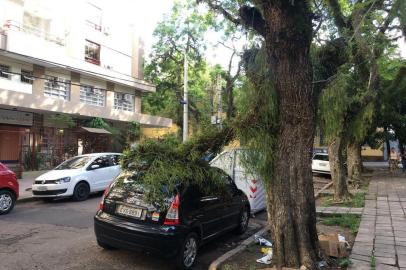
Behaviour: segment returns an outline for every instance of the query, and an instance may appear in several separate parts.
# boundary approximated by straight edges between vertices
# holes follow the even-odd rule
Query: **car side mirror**
[[[96,164],[94,164],[90,166],[90,170],[94,170],[95,169],[100,168],[100,165]]]

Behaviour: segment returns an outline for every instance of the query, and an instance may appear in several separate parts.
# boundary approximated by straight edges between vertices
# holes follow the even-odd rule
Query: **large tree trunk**
[[[330,140],[328,146],[329,160],[331,175],[333,181],[334,195],[334,201],[346,201],[349,197],[347,182],[346,172],[344,164],[344,158],[343,151],[345,147],[345,143],[342,137],[340,135],[336,137],[331,139]]]
[[[268,190],[270,224],[272,237],[274,244],[274,261],[278,267],[286,266],[297,267],[304,265],[310,269],[315,269],[315,263],[319,258],[319,249],[316,225],[316,217],[312,173],[310,168],[314,136],[314,116],[315,112],[313,100],[312,73],[309,52],[312,35],[311,15],[306,1],[295,1],[293,5],[291,1],[272,1],[273,3],[263,7],[264,19],[267,23],[266,34],[266,44],[274,86],[278,94],[279,128],[277,149],[275,159],[275,173]]]
[[[362,165],[361,152],[361,148],[360,144],[354,141],[355,142],[350,142],[347,146],[347,166],[348,178],[352,180],[355,184],[360,184],[362,177],[361,172],[362,174]]]

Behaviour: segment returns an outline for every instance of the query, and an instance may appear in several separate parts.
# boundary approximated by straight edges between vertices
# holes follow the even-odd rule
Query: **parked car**
[[[264,186],[261,179],[259,175],[250,173],[245,167],[242,161],[243,156],[246,150],[241,148],[237,148],[235,149],[227,150],[221,153],[210,161],[210,165],[221,169],[225,171],[234,181],[237,187],[245,193],[249,200],[250,205],[251,213],[256,213],[265,209],[266,207],[266,194]]]
[[[327,174],[331,174],[329,161],[329,157],[327,153],[318,153],[314,155],[312,159],[312,172],[314,173]]]
[[[151,251],[175,260],[178,269],[190,269],[195,261],[199,246],[224,233],[233,230],[237,233],[244,233],[248,225],[250,214],[249,202],[245,194],[238,189],[230,177],[221,170],[216,168],[220,172],[226,188],[222,195],[205,192],[196,185],[179,185],[174,192],[168,192],[168,210],[160,210],[156,207],[146,202],[144,188],[137,177],[142,177],[142,172],[134,173],[125,172],[121,174],[104,194],[97,213],[94,219],[94,229],[99,246],[106,249],[118,248]],[[210,185],[211,179],[207,179],[207,184]]]
[[[54,169],[43,174],[37,178],[32,186],[33,196],[47,200],[51,200],[58,197],[71,197],[77,201],[86,200],[90,193],[104,191],[121,171],[119,161],[121,154],[117,153],[94,153],[77,156],[63,162]]]
[[[7,168],[4,164],[0,163],[0,215],[9,213],[13,209],[16,202],[19,196],[19,184],[16,177],[16,174]]]

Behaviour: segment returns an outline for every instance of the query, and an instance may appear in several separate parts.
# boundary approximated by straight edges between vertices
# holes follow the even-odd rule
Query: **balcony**
[[[51,34],[41,29],[33,27],[28,25],[24,25],[16,21],[10,20],[6,20],[5,24],[4,22],[3,28],[5,31],[9,30],[14,31],[18,31],[26,33],[30,35],[33,35],[42,39],[56,44],[60,46],[65,46],[67,40],[63,37]]]
[[[0,32],[0,49],[5,50],[6,48],[7,37],[4,33]]]

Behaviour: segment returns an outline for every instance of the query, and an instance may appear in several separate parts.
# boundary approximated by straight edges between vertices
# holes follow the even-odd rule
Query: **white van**
[[[210,162],[211,166],[219,168],[223,170],[231,176],[238,188],[242,190],[246,195],[250,203],[251,213],[255,213],[265,209],[266,207],[266,195],[264,186],[260,177],[249,173],[245,168],[241,161],[244,149],[230,149],[232,150],[227,150],[221,153]]]

